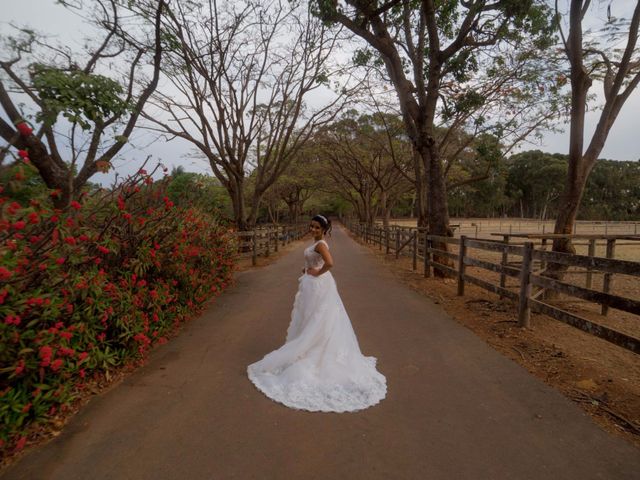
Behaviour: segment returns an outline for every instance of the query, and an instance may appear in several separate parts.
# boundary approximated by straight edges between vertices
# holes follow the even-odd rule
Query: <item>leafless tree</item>
[[[297,153],[317,127],[335,117],[346,97],[346,89],[332,95],[326,87],[341,73],[333,60],[338,36],[309,14],[307,10],[285,1],[220,2],[211,0],[202,2],[179,2],[165,14],[165,33],[174,45],[162,69],[174,90],[155,94],[152,102],[161,113],[147,111],[146,117],[170,138],[180,137],[192,143],[199,155],[207,159],[214,174],[229,192],[233,203],[235,220],[239,229],[247,229],[255,223],[262,197],[289,165]],[[312,92],[321,92],[324,87],[328,97],[322,106],[314,109],[309,106],[308,98]],[[246,179],[250,171],[253,177],[250,206],[245,205],[247,184]]]

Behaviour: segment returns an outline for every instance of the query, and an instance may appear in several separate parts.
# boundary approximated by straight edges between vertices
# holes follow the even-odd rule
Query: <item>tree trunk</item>
[[[427,193],[428,197],[427,211],[428,227],[429,234],[434,235],[446,236],[450,237],[454,235],[449,227],[449,222],[448,205],[446,193],[446,187],[443,175],[441,162],[437,145],[433,141],[429,141],[429,147],[423,147],[420,153],[424,162],[425,170],[429,172]],[[439,263],[446,265],[451,265],[451,260],[443,256],[434,255],[434,260]],[[434,266],[434,275],[438,277],[447,277],[451,275],[447,272]],[[449,246],[443,242],[434,242],[434,248],[447,251]]]
[[[416,188],[415,207],[415,214],[417,218],[417,226],[420,228],[427,228],[428,224],[427,209],[427,176],[423,167],[423,159],[419,152],[414,148],[413,156],[414,158],[415,184]]]
[[[231,185],[231,190],[230,194],[234,213],[234,219],[239,231],[247,231],[249,226],[246,220],[245,203],[244,205],[243,185],[242,181],[237,181]]]

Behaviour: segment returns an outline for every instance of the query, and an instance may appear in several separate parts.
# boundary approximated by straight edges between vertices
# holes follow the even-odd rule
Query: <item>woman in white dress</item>
[[[311,411],[344,412],[361,410],[376,404],[386,396],[386,378],[376,370],[376,358],[363,356],[349,318],[338,293],[334,279],[329,271],[334,263],[324,236],[331,228],[330,220],[321,215],[316,215],[311,221],[309,228],[315,242],[304,250],[305,266],[295,298],[285,344],[248,367],[248,376],[257,388],[270,398],[292,408]]]

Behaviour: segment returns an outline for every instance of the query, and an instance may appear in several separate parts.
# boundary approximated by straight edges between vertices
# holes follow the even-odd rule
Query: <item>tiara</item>
[[[316,215],[316,216],[322,219],[326,225],[327,224],[329,223],[327,218],[320,214]]]

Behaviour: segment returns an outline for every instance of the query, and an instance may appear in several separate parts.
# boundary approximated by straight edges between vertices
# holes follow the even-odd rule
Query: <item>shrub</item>
[[[34,198],[26,202],[15,201],[21,181],[15,182],[10,197],[0,190],[0,380],[0,449],[20,449],[25,441],[24,433],[28,426],[44,422],[59,410],[67,408],[88,378],[145,356],[153,344],[166,341],[166,336],[185,320],[197,313],[206,301],[223,290],[230,283],[234,250],[226,228],[215,215],[186,206],[176,207],[166,194],[168,179],[156,182],[143,170],[112,191],[99,190],[76,201],[65,211],[54,210],[46,198]],[[21,169],[34,168],[26,164]]]

